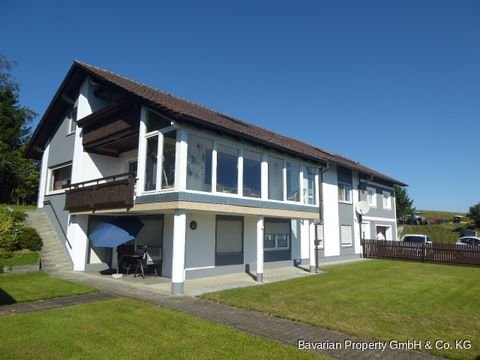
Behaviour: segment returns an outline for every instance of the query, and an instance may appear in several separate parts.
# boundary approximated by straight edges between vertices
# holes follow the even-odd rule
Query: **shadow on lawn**
[[[16,303],[16,300],[8,293],[1,288],[0,289],[0,306],[3,305],[8,305]]]

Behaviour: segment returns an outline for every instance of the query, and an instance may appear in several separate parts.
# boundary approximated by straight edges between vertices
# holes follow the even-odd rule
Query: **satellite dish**
[[[355,209],[356,207],[356,212],[361,215],[365,215],[369,212],[370,208],[370,205],[365,201],[360,201],[356,204]]]

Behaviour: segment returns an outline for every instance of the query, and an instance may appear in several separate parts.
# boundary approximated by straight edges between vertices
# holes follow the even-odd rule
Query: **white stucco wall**
[[[301,251],[301,259],[305,259],[310,257],[310,225],[309,227],[310,221],[308,220],[302,220],[300,221],[301,227],[300,245]]]
[[[67,246],[69,252],[73,263],[73,269],[76,271],[84,271],[86,263],[87,255],[87,250],[88,240],[87,236],[88,222],[88,216],[84,215],[74,215],[70,217],[69,225],[67,230],[67,234],[69,239],[72,246],[72,250]]]
[[[325,256],[336,256],[340,255],[339,223],[338,197],[337,174],[336,166],[332,165],[328,171],[324,173],[323,193],[324,199],[324,252]]]
[[[215,263],[215,214],[205,213],[188,213],[187,218],[186,253],[185,269],[213,267]],[[190,223],[195,220],[197,223],[197,227],[194,231],[190,227]]]
[[[256,254],[257,247],[256,243],[257,231],[257,217],[253,216],[246,216],[244,219],[244,260],[246,264],[251,264],[257,262],[257,252]]]
[[[164,227],[163,250],[162,273],[162,276],[171,277],[172,273],[172,260],[173,238],[173,214],[166,214],[164,217]]]

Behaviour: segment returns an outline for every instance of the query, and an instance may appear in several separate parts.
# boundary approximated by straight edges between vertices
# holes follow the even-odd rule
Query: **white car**
[[[421,234],[407,234],[403,236],[402,241],[406,242],[421,243],[428,244],[432,244],[432,242],[427,235]]]
[[[459,238],[456,243],[456,245],[467,245],[480,246],[480,237],[472,236],[466,236]]]

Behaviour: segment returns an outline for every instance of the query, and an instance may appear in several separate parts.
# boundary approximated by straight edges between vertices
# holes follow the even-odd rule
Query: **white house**
[[[86,271],[117,266],[115,249],[94,248],[88,238],[95,226],[114,217],[137,215],[145,225],[136,239],[136,245],[143,244],[163,255],[158,269],[162,276],[171,278],[173,294],[182,293],[185,280],[224,273],[244,271],[247,267],[256,272],[258,281],[262,281],[264,270],[273,272],[276,265],[303,263],[313,267],[315,263],[315,235],[320,238],[318,253],[320,260],[360,257],[361,252],[360,237],[373,238],[379,230],[389,239],[396,239],[395,199],[393,185],[403,183],[353,161],[192,103],[99,68],[75,61],[42,118],[28,146],[27,155],[42,160],[38,207],[47,213],[69,253],[75,270]],[[363,217],[355,211],[357,202],[367,201],[371,210]]]

